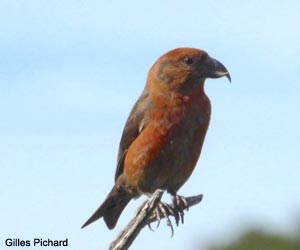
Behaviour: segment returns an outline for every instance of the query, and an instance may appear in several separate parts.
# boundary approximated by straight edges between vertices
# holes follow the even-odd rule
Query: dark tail
[[[122,212],[131,199],[135,196],[134,195],[125,190],[121,187],[114,186],[113,188],[105,200],[102,204],[94,213],[84,224],[81,228],[83,228],[87,226],[102,217],[103,217],[104,220],[106,224],[109,229],[113,229],[115,226]]]

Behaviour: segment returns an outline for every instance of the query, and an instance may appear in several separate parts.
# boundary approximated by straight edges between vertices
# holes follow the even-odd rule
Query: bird
[[[105,200],[89,219],[83,224],[82,229],[102,217],[108,228],[113,229],[126,205],[133,199],[137,198],[144,194],[149,196],[159,189],[166,191],[171,195],[178,205],[185,201],[176,193],[190,177],[198,161],[209,125],[211,114],[211,102],[205,92],[204,85],[206,79],[226,77],[231,83],[231,76],[223,64],[209,55],[206,51],[195,48],[184,47],[174,49],[162,55],[153,65],[149,71],[145,87],[132,109],[127,120],[120,140],[115,177],[115,184]]]

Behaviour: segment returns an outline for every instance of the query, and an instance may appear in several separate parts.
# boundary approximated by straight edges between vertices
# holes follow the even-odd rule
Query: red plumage
[[[204,91],[204,83],[206,78],[217,78],[225,76],[230,80],[230,76],[226,68],[219,62],[208,55],[205,51],[192,48],[177,48],[160,57],[150,70],[145,88],[132,110],[127,120],[120,143],[115,181],[115,185],[104,202],[83,226],[83,228],[103,216],[109,229],[114,227],[121,213],[130,200],[143,194],[152,194],[157,188],[166,190],[174,197],[179,189],[191,175],[199,158],[210,120],[211,110],[210,102]]]

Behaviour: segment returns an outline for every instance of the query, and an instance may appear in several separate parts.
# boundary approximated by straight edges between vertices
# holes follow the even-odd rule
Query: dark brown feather
[[[136,195],[127,191],[122,187],[115,185],[105,200],[101,205],[94,213],[84,224],[82,227],[83,228],[87,226],[97,220],[103,217],[104,220],[106,224],[109,229],[113,229],[115,226],[122,212],[131,199]]]
[[[127,151],[132,142],[136,139],[146,125],[144,122],[146,122],[144,118],[145,118],[145,112],[147,105],[144,104],[149,103],[147,100],[149,96],[146,91],[144,91],[132,109],[128,118],[126,122],[120,142],[118,155],[117,162],[117,166],[115,174],[115,182],[119,176],[123,173],[124,165],[124,160],[126,156]],[[148,107],[149,109],[149,104]]]

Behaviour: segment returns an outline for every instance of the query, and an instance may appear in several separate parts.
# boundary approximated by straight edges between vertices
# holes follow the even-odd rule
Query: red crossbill
[[[207,78],[219,78],[225,76],[230,80],[230,74],[222,64],[208,55],[205,51],[192,48],[178,48],[168,52],[159,58],[150,69],[145,87],[140,97],[132,109],[125,126],[120,142],[114,186],[103,203],[87,221],[82,227],[86,226],[98,219],[103,217],[109,230],[114,228],[122,211],[132,198],[136,198],[143,194],[151,194],[157,189],[162,189],[177,197],[177,192],[191,175],[199,158],[210,120],[211,112],[211,106],[210,101],[204,91],[204,83]]]

